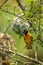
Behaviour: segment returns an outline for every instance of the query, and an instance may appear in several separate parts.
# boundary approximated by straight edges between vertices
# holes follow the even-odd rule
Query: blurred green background
[[[29,55],[29,51],[25,48],[26,49],[23,49],[25,45],[25,43],[22,36],[21,39],[19,39],[19,35],[18,35],[13,31],[11,26],[10,26],[7,32],[9,34],[16,40],[15,48],[16,47],[18,52],[24,54],[25,55]],[[0,9],[0,33],[2,33],[7,26],[8,26],[11,21],[8,22],[8,20],[12,20],[13,23],[13,20],[16,16],[13,15],[5,12]],[[7,10],[10,12],[15,13],[18,15],[21,11],[22,13],[22,11],[18,5],[16,1],[17,0],[8,0],[2,7],[2,9]],[[38,48],[37,52],[38,50],[38,59],[41,61],[43,61],[43,46],[42,48],[39,44]],[[27,4],[28,6],[28,2],[32,1],[30,0],[21,0],[22,4],[26,6]],[[34,51],[32,51],[30,55],[30,57],[34,57]],[[1,5],[1,4],[6,0],[0,0],[0,7]],[[35,45],[40,43],[37,41],[34,42]],[[43,24],[43,22],[41,23]],[[14,9],[14,7],[15,7],[15,8]],[[15,11],[14,12],[14,10],[15,10]],[[42,19],[42,21],[43,21],[43,20]],[[42,32],[43,34],[43,31]],[[42,42],[42,44],[43,44],[43,43]],[[20,63],[20,65],[21,65],[21,64]],[[42,26],[43,26],[43,25],[42,25]]]

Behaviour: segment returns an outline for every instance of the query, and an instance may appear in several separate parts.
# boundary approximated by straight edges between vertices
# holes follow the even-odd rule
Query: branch
[[[29,59],[40,64],[43,64],[43,62],[37,60],[28,56],[26,56],[17,52],[12,51],[8,51],[10,52],[17,55],[27,59]]]
[[[37,55],[37,46],[34,47],[35,53],[35,59],[38,60]]]
[[[7,21],[11,21],[9,25],[7,27],[3,32],[6,33],[9,27],[11,26],[12,22],[13,21],[9,20]]]
[[[13,62],[18,62],[19,64],[19,62],[24,64],[25,65],[33,63],[31,62],[26,62],[21,60],[14,57],[9,57],[16,61]]]
[[[4,11],[1,7],[1,10],[10,14],[14,15],[18,17],[17,20],[19,18],[24,19],[22,18],[20,17],[24,15],[22,14],[20,15],[19,13],[19,16],[15,14],[5,10]],[[4,31],[4,33],[6,33],[12,22],[10,22],[10,23]],[[11,21],[10,19],[9,21]]]
[[[5,0],[4,3],[1,4],[0,7],[1,8],[8,0]]]
[[[24,20],[24,18],[22,18],[22,17],[15,14],[11,12],[5,10],[1,8],[0,7],[1,11],[2,11],[15,16],[19,18]],[[22,14],[22,16],[23,16],[23,15]]]
[[[15,63],[18,62],[23,63],[25,65],[32,63],[33,62],[26,62],[19,59],[17,59],[13,56],[10,56],[11,60],[12,58],[13,60]],[[8,54],[4,53],[3,52],[5,51],[1,52],[0,50],[0,55],[3,55],[1,56],[5,55],[6,56]],[[15,54],[14,53],[14,55],[15,55]],[[14,61],[14,60],[15,60],[16,61]]]
[[[18,65],[18,61],[14,64],[17,65]]]
[[[35,59],[28,56],[26,56],[15,51],[10,51],[12,50],[9,51],[5,49],[4,48],[5,54],[11,53],[15,54],[13,56],[17,55],[24,58],[29,59],[39,64],[43,64],[43,62],[40,61]],[[22,64],[24,62],[23,60]],[[3,52],[2,53],[3,55]],[[19,60],[18,59],[18,61],[19,61]],[[28,61],[28,63],[29,63],[29,62]]]
[[[16,1],[21,9],[23,10],[21,11],[25,11],[25,8],[24,7],[19,0],[16,0]]]

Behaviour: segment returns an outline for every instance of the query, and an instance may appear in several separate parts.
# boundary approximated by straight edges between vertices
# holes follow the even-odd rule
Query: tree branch
[[[10,52],[17,55],[27,59],[29,59],[40,64],[43,64],[43,62],[40,61],[35,59],[28,56],[26,56],[17,52],[12,51],[8,51]]]
[[[20,16],[18,16],[18,15],[11,12],[5,10],[1,8],[0,7],[1,11],[2,11],[15,16],[19,18],[24,20],[25,19]],[[22,14],[22,16],[23,16],[23,15]]]
[[[37,46],[34,47],[35,53],[35,59],[38,60],[37,55]]]
[[[11,26],[12,22],[13,21],[9,20],[7,21],[11,21],[9,25],[7,27],[3,32],[6,33],[9,27]]]
[[[16,58],[12,56],[9,58],[11,58],[16,61],[13,62],[18,62],[19,64],[19,62],[24,64],[25,65],[33,63],[31,62],[26,62]]]
[[[0,8],[5,4],[8,0],[5,0],[0,6]]]
[[[16,1],[21,9],[23,10],[21,11],[25,11],[25,8],[24,7],[19,0],[16,0]]]

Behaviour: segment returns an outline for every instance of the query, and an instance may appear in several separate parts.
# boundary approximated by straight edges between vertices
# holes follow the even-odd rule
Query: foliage
[[[6,7],[7,9],[4,10],[3,6],[0,8],[3,12],[5,12],[11,15],[14,15],[19,18],[16,21],[20,18],[20,24],[19,23],[17,24],[17,22],[13,23],[13,25],[12,28],[15,33],[18,34],[21,37],[23,35],[23,31],[24,29],[28,29],[32,34],[33,35],[33,39],[37,39],[35,41],[33,41],[33,43],[37,43],[36,45],[38,46],[39,44],[41,47],[43,47],[43,44],[42,43],[43,43],[43,37],[42,37],[43,29],[42,29],[43,25],[42,24],[43,22],[42,21],[43,21],[43,1],[42,0],[26,0],[26,9],[24,4],[21,4],[22,1],[20,0],[20,2],[19,2],[19,0],[18,1],[19,3],[20,3],[20,5],[18,6],[19,9],[17,9],[17,11],[14,9],[15,11],[12,13],[12,10],[11,10],[11,12],[9,10],[8,7],[9,7],[9,5],[6,5]],[[19,53],[16,53],[18,55],[22,57],[23,56],[23,58],[25,57],[25,58],[33,60],[33,58],[30,58],[30,57],[24,56],[25,55],[19,54]],[[24,14],[23,16],[20,16],[18,14],[15,13],[15,11],[18,13],[18,12],[22,10],[23,14]],[[31,65],[33,64],[34,65],[36,64],[37,65],[37,64],[40,65],[41,64],[35,63],[36,60],[38,62],[38,60],[37,59],[34,59],[35,60],[34,62],[33,61]],[[7,51],[7,54],[9,54],[10,55],[10,52],[9,51]],[[15,5],[13,4],[12,6]],[[22,5],[24,5],[23,7]],[[11,18],[13,18],[10,16]],[[17,43],[19,43],[18,41]],[[2,54],[3,56],[4,54]],[[35,48],[35,45],[34,45]],[[19,61],[22,62],[19,60]],[[13,9],[11,8],[11,9]],[[19,9],[21,9],[19,10]],[[5,11],[5,10],[7,10]],[[21,19],[23,19],[21,20]],[[37,41],[39,41],[37,42]],[[38,44],[38,43],[40,43]],[[17,60],[18,61],[18,59]],[[18,63],[20,63],[18,62]],[[14,0],[13,0],[14,1]],[[16,1],[17,1],[17,0]],[[25,0],[24,0],[25,1]],[[4,4],[3,4],[4,5]],[[20,8],[19,7],[20,7]],[[20,13],[21,14],[21,13]],[[2,14],[3,15],[3,14]],[[6,14],[7,15],[7,14]],[[15,36],[14,36],[15,37]],[[20,48],[21,49],[21,48]],[[36,54],[37,55],[37,54]],[[24,62],[23,62],[24,63]],[[39,63],[40,63],[40,62]],[[42,63],[42,62],[41,62]],[[24,64],[23,65],[24,65]]]
[[[42,4],[42,0],[41,1],[39,0],[39,2],[34,0],[27,0],[28,3],[30,3],[28,4],[29,6],[27,6],[27,9],[24,11],[24,16],[21,17],[24,18],[24,20],[23,19],[20,21],[20,25],[15,24],[13,25],[13,29],[15,32],[19,33],[20,36],[23,33],[23,29],[25,29],[25,28],[27,29],[28,28],[29,31],[32,32],[33,35],[35,33],[35,35],[37,35],[36,37],[37,37],[38,40],[40,40],[38,38],[41,38],[42,36],[40,34],[41,33],[41,27],[40,26],[41,26],[41,23],[42,21],[41,20],[42,19],[42,8],[43,6],[42,6],[43,4]],[[28,26],[25,25],[26,24],[26,22],[28,23]],[[21,22],[24,22],[21,24]],[[25,21],[25,24],[24,24]],[[26,27],[28,27],[26,28]],[[41,41],[43,41],[41,40]],[[22,24],[23,24],[23,25]],[[17,31],[18,31],[18,32]],[[42,42],[41,43],[42,43]]]

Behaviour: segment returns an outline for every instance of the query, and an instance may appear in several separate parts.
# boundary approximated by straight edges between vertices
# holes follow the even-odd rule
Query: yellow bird
[[[32,49],[32,45],[33,39],[32,35],[29,31],[28,33],[28,30],[24,30],[23,33],[24,33],[23,36],[24,40],[26,44],[26,48],[28,49]]]
[[[8,60],[7,61],[5,57],[2,57],[2,65],[11,65],[11,64]]]

